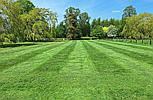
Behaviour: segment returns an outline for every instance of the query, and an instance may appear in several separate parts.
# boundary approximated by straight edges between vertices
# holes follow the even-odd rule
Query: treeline
[[[114,19],[114,18],[102,20],[103,19],[99,18],[91,20],[91,19],[87,12],[82,12],[78,9],[73,7],[70,7],[65,11],[64,20],[58,24],[57,23],[57,14],[54,12],[44,8],[37,8],[31,1],[27,0],[15,0],[17,1],[9,0],[1,0],[0,3],[0,40],[1,42],[8,41],[18,42],[19,41],[52,41],[56,38],[65,38],[74,40],[75,39],[79,39],[87,37],[99,38],[100,39],[112,38],[131,39],[137,39],[135,40],[144,39],[151,39],[153,36],[153,14],[147,13],[137,14],[136,10],[137,9],[132,6],[128,6],[123,10],[122,19]]]
[[[27,0],[0,0],[0,40],[1,42],[5,41],[7,42],[11,41],[15,42],[22,41],[49,41],[53,38],[51,37],[55,37],[57,18],[57,14],[53,12],[48,9],[42,8],[37,8],[31,1]]]

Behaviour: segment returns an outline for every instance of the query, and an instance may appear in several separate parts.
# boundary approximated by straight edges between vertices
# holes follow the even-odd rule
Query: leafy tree
[[[66,9],[65,20],[67,28],[67,38],[72,39],[80,38],[80,34],[78,24],[78,17],[80,13],[80,10],[73,7],[68,7],[70,8]]]
[[[7,22],[7,27],[5,27],[7,31],[7,32],[11,34],[12,33],[18,38],[22,39],[22,34],[21,36],[22,30],[22,22],[19,17],[20,13],[21,15],[22,9],[19,4],[20,3],[15,2],[12,0],[1,0],[0,2],[1,4],[0,9],[2,12],[2,13],[6,20],[5,22]]]
[[[27,13],[33,9],[34,8],[35,8],[34,4],[29,0],[18,0],[15,2],[19,3],[23,11],[23,13]]]
[[[99,39],[103,38],[106,38],[106,34],[103,30],[103,27],[101,26],[96,26],[92,31],[92,36],[98,37]]]
[[[3,23],[3,19],[0,15],[0,33],[4,32]]]
[[[82,36],[89,36],[90,34],[90,24],[89,20],[90,22],[90,18],[88,14],[89,13],[83,12],[85,13],[81,13],[79,16],[79,28]]]
[[[140,38],[142,39],[143,38],[152,38],[153,34],[153,28],[152,30],[153,24],[153,15],[148,13],[144,13],[142,14],[138,14],[140,15],[130,17],[126,19],[126,24],[124,28],[122,34],[123,32],[123,35],[129,38],[138,38],[136,39]]]
[[[109,28],[107,27],[103,27],[103,30],[106,34],[108,32]]]
[[[62,22],[57,26],[56,31],[56,37],[61,38],[66,38],[66,24],[65,26],[64,22]]]
[[[33,33],[37,34],[41,34],[40,35],[45,33],[45,32],[48,28],[48,24],[46,22],[42,21],[38,21],[34,23],[32,27],[32,29]]]
[[[42,13],[45,19],[48,23],[49,27],[49,34],[50,32],[55,39],[56,37],[56,23],[58,22],[57,19],[57,13],[54,12],[49,10],[50,9],[47,9],[43,8],[42,11]]]
[[[137,9],[132,6],[129,6],[127,7],[123,10],[123,14],[122,17],[123,19],[129,17],[131,17],[137,14],[136,10]]]
[[[92,29],[96,27],[97,26],[101,26],[101,18],[97,18],[99,19],[93,19],[92,24],[91,22],[91,27]]]
[[[118,30],[115,26],[111,25],[108,27],[108,29],[107,36],[110,37],[116,37],[118,34]]]

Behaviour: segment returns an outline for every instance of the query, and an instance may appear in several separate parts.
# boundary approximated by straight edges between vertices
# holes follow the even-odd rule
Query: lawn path
[[[139,99],[150,100],[152,97],[153,91],[152,93],[153,85],[153,81],[152,76],[153,78],[152,72],[153,74],[152,64],[149,64],[145,62],[140,61],[134,58],[128,56],[123,53],[125,50],[121,52],[121,51],[119,52],[115,50],[114,51],[114,47],[110,48],[110,45],[103,45],[106,43],[99,43],[101,44],[91,41],[93,42],[89,42],[90,46],[100,51],[101,53],[102,51],[101,56],[106,55],[106,57],[105,59],[109,58],[108,62],[111,64],[104,64],[103,60],[101,59],[102,62],[99,61],[101,60],[97,60],[95,64],[97,64],[98,67],[101,63],[102,65],[100,66],[106,66],[104,67],[100,67],[101,71],[105,73],[106,79],[108,81],[103,81],[105,82],[109,82],[105,84],[110,84],[110,86],[112,89],[112,91],[108,90],[111,94],[110,96],[115,99],[119,100],[122,98],[127,98],[127,96],[130,96],[131,100]],[[121,92],[123,92],[128,95],[125,95],[117,94]],[[112,63],[116,63],[117,66],[113,67],[115,64],[111,65]],[[115,97],[118,95],[119,95],[119,97]],[[112,77],[108,77],[111,76],[112,74]],[[141,94],[141,95],[139,94],[140,92]],[[106,75],[108,74],[109,76]],[[98,58],[97,56],[96,58]],[[109,89],[108,87],[107,89]],[[99,65],[98,64],[99,62]],[[105,68],[107,69],[104,69]]]
[[[10,67],[10,68],[3,70],[4,71],[0,73],[1,74],[10,76],[17,77],[13,75],[17,75],[18,76],[26,74],[36,69],[36,68],[40,68],[38,67],[44,64],[42,63],[45,63],[55,55],[62,50],[71,44],[71,42],[67,42],[69,43],[64,43],[63,45],[63,43],[59,45],[60,44],[57,44],[53,46],[52,45],[48,47],[51,47],[49,48],[44,47],[46,46],[40,48],[42,49],[38,51],[40,52],[34,51],[36,52],[32,52],[29,54],[27,54],[31,57],[28,59],[22,61],[24,62],[21,62]],[[32,55],[34,56],[31,56]]]
[[[151,65],[150,67],[152,70],[153,63],[152,58],[153,60],[153,51],[152,50],[148,51],[147,51],[140,49],[136,49],[131,47],[119,45],[117,45],[105,42],[106,41],[103,42],[93,41],[91,41],[96,43],[100,45],[101,45],[106,48],[109,49],[115,50],[114,51],[125,55],[129,57],[131,57],[131,59],[134,59],[142,63],[143,61],[143,63],[147,63]]]
[[[28,49],[25,51],[25,50],[11,54],[10,54],[3,56],[0,57],[1,58],[0,61],[0,71],[2,71],[13,66],[17,66],[15,65],[20,64],[23,62],[27,62],[25,61],[28,60],[33,57],[38,55],[46,51],[50,50],[59,46],[63,44],[64,43],[56,43],[58,44],[47,45],[43,45],[39,47]]]
[[[153,50],[153,46],[151,45],[141,44],[133,43],[121,42],[111,41],[103,40],[99,40],[102,42],[107,42],[108,43],[121,45],[130,47],[142,49],[149,50]]]
[[[96,42],[105,44],[104,43],[106,44],[120,48],[124,51],[124,50],[128,50],[136,53],[139,53],[150,56],[151,55],[152,57],[153,53],[153,48],[150,47],[152,46],[147,45],[149,46],[146,46],[134,44],[122,43],[110,41],[94,41]]]
[[[70,100],[89,100],[100,99],[104,99],[106,98],[103,91],[99,91],[102,92],[98,94],[99,87],[102,85],[99,75],[99,74],[96,70],[91,60],[87,51],[82,42],[83,41],[77,41],[77,43],[73,51],[69,56],[67,62],[66,66],[62,68],[59,74],[60,75],[59,84],[56,90],[54,95],[57,100],[65,99]]]

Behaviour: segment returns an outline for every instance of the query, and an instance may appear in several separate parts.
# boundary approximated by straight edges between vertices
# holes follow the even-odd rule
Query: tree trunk
[[[152,39],[150,39],[150,46],[152,43]]]
[[[137,44],[137,39],[135,39],[136,41]]]
[[[144,42],[142,38],[142,40],[142,45]]]

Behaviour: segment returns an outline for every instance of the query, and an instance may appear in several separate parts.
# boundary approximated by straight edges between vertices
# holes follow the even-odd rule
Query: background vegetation
[[[37,8],[31,1],[27,0],[1,0],[0,3],[0,41],[3,42],[16,42],[21,41],[19,42],[32,41],[54,41],[56,37],[57,38],[78,39],[85,39],[80,37],[94,37],[101,39],[114,38],[131,39],[135,39],[136,41],[141,39],[143,43],[144,38],[145,39],[150,39],[150,45],[151,43],[151,39],[153,36],[153,14],[147,13],[137,14],[136,10],[137,9],[132,6],[128,6],[123,10],[122,19],[114,19],[114,18],[102,20],[99,18],[91,20],[91,19],[87,12],[81,12],[78,8],[70,7],[69,8],[65,10],[64,20],[63,21],[58,23],[57,16],[57,14],[53,11],[48,10],[50,9],[41,8]]]

